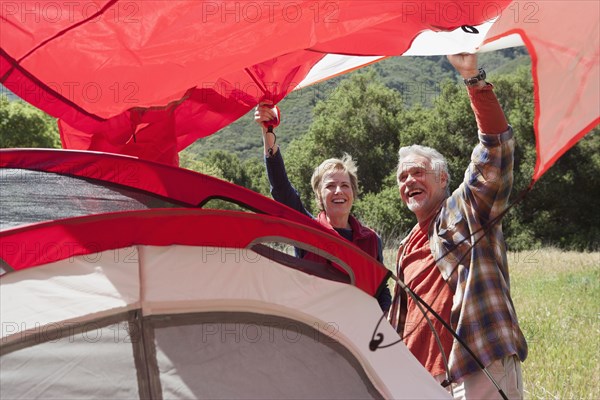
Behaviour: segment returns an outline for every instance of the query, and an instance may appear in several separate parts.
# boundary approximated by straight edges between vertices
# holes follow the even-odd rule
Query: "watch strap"
[[[482,81],[486,79],[486,73],[484,69],[479,67],[478,71],[479,71],[478,75],[475,76],[470,78],[465,78],[463,83],[467,86],[472,86],[476,85],[479,81]]]

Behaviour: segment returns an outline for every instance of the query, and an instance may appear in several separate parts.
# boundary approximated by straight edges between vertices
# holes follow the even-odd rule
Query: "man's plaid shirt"
[[[487,225],[507,207],[513,180],[514,141],[511,127],[501,134],[489,134],[479,133],[479,142],[471,156],[471,162],[465,173],[464,181],[444,203],[429,230],[430,247],[442,275],[449,283],[454,294],[451,321],[452,326],[486,367],[494,361],[516,353],[522,361],[527,357],[527,343],[519,327],[510,295],[510,284],[505,243],[500,222]],[[453,380],[459,380],[466,375],[480,369],[468,352],[455,339],[449,358],[450,371]]]
[[[501,223],[487,224],[506,209],[513,181],[514,142],[512,128],[500,134],[479,133],[479,143],[474,150],[462,184],[444,202],[429,229],[429,242],[432,254],[443,277],[454,292],[451,319],[451,326],[486,367],[496,360],[515,354],[523,361],[527,356],[527,344],[519,326],[510,295],[510,284],[505,244]],[[450,372],[453,381],[461,381],[466,375],[479,370],[478,364],[456,339],[449,357]],[[391,323],[398,323],[399,304],[394,302],[390,314]]]

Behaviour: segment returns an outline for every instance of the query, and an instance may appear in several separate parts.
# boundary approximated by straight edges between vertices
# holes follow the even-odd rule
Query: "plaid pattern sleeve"
[[[462,184],[445,202],[430,230],[430,246],[440,271],[454,292],[451,319],[451,325],[486,367],[494,361],[515,353],[523,361],[527,354],[527,344],[519,326],[510,295],[510,284],[505,245],[500,222],[490,226],[489,222],[506,208],[512,187],[514,144],[512,127],[500,134],[479,133],[479,143],[474,150]],[[468,352],[455,340],[449,358],[451,377],[457,381],[480,368]]]

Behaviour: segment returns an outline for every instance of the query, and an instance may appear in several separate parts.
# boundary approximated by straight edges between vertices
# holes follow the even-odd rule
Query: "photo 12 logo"
[[[47,83],[43,86],[33,85],[28,82],[22,82],[10,83],[5,87],[13,93],[19,93],[20,97],[33,104],[41,102],[50,103],[65,99],[74,103],[89,103],[94,104],[99,103],[132,104],[136,104],[140,101],[138,97],[140,88],[137,82],[96,82],[92,81],[84,82],[70,81],[60,82],[52,81]]]
[[[123,1],[108,3],[103,6],[91,1],[2,1],[0,4],[0,15],[4,21],[9,21],[13,20],[23,24],[36,23],[75,23],[80,21],[89,20],[88,22],[98,22],[102,20],[117,23],[139,23],[141,20],[139,16],[140,12],[140,3],[133,1]]]
[[[464,20],[479,20],[490,21],[502,18],[510,18],[513,22],[534,23],[538,22],[536,16],[539,12],[540,6],[537,2],[529,1],[515,1],[506,6],[506,3],[490,1],[469,1],[459,2],[437,1],[402,1],[401,6],[402,23],[405,23],[412,20],[418,20],[422,22],[434,23],[451,22],[457,23]]]
[[[338,23],[339,6],[337,2],[331,1],[317,1],[309,2],[287,1],[245,1],[233,2],[207,1],[202,3],[202,16],[201,21],[204,23],[217,21],[223,23],[246,23],[273,22],[277,20],[295,24],[301,20],[310,20],[316,23]]]

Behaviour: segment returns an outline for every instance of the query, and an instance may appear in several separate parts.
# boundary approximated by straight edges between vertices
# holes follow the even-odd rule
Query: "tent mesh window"
[[[382,399],[356,358],[335,338],[338,333],[334,321],[310,326],[296,320],[269,315],[241,312],[210,312],[140,317],[139,312],[132,311],[128,314],[79,323],[68,322],[52,324],[22,334],[20,340],[0,347],[0,381],[3,398],[145,398],[276,399]]]
[[[346,283],[352,283],[349,275],[334,267],[329,263],[324,260],[323,262],[311,261],[307,259],[293,255],[294,248],[286,243],[274,242],[264,242],[266,243],[254,244],[251,249],[260,255],[278,263],[311,275],[334,281]]]
[[[154,345],[146,349],[145,354],[154,353],[157,364],[148,368],[159,375],[160,379],[150,379],[161,384],[160,391],[163,398],[259,399],[347,399],[351,398],[370,399],[382,399],[380,393],[376,390],[357,360],[336,338],[335,322],[330,322],[321,327],[312,327],[295,320],[269,315],[235,312],[213,312],[151,317],[147,321],[151,327],[144,328],[144,337],[151,337]]]
[[[26,332],[22,332],[18,341],[0,347],[0,384],[3,399],[30,398],[59,399],[120,399],[128,399],[139,398],[140,388],[136,366],[136,359],[140,357],[131,334],[131,324],[124,320],[127,316],[120,315],[115,317],[84,322],[63,322],[40,326]]]
[[[183,206],[157,196],[100,181],[79,178],[47,172],[18,169],[0,169],[0,230],[15,227],[20,225],[71,217],[111,212],[137,210],[155,208],[170,208]]]

